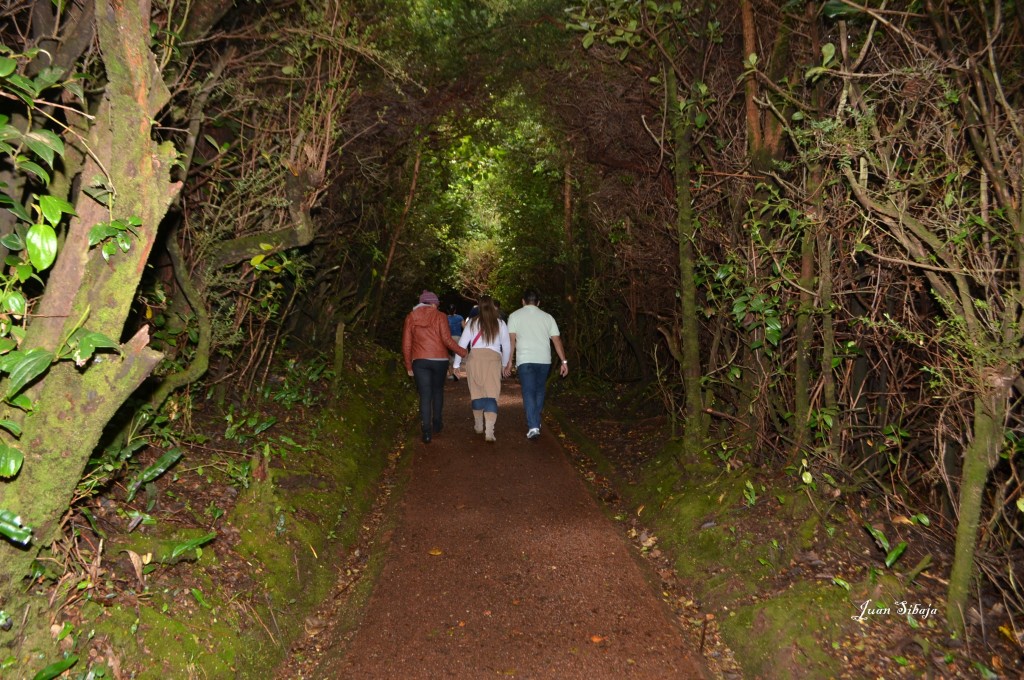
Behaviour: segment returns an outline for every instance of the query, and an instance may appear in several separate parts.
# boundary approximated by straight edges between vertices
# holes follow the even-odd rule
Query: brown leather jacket
[[[407,316],[404,323],[402,347],[407,372],[412,370],[412,362],[417,359],[447,359],[449,350],[464,358],[468,352],[453,340],[446,315],[432,305],[421,305],[414,308]]]

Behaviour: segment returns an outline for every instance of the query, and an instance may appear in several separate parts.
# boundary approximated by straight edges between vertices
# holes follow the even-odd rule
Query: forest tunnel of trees
[[[998,594],[1015,619],[1024,611],[1020,580],[1024,495],[1019,472],[1024,359],[1024,4],[1015,0],[648,0],[192,0],[13,0],[0,9],[0,245],[5,265],[0,277],[0,622],[15,616],[24,578],[65,528],[66,515],[112,481],[134,473],[140,431],[218,391],[256,392],[276,360],[324,352],[339,367],[349,337],[397,349],[402,319],[424,287],[464,306],[486,291],[512,310],[526,285],[536,287],[562,326],[577,381],[626,385],[631,399],[670,416],[689,453],[782,470],[814,498],[882,497],[902,515],[929,523],[956,548],[948,579],[947,626],[962,637],[976,583]]]

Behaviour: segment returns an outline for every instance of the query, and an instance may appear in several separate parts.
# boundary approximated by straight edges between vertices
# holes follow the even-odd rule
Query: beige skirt
[[[466,366],[467,376],[471,399],[490,398],[499,399],[501,388],[501,354],[491,349],[481,348],[473,349],[463,362]]]

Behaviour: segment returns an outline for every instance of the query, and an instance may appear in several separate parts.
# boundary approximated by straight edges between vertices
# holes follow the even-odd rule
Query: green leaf
[[[31,542],[32,534],[31,528],[23,525],[21,517],[5,509],[0,509],[0,535],[5,536],[12,541],[21,545],[26,545]]]
[[[201,546],[216,538],[217,534],[213,532],[208,534],[201,536],[195,538],[176,545],[172,550],[169,560],[172,561],[176,558],[185,553],[197,549]]]
[[[821,49],[823,59],[822,60],[822,65],[827,67],[831,63],[835,56],[836,48],[834,44],[830,43],[826,43]]]
[[[12,314],[22,316],[27,312],[27,302],[24,296],[21,292],[15,290],[7,293],[3,300],[3,308]]]
[[[103,348],[116,349],[120,351],[119,344],[105,335],[97,332],[89,331],[85,329],[78,329],[71,337],[67,344],[72,347],[72,359],[80,366],[89,359],[95,353],[96,349]]]
[[[166,452],[154,463],[140,472],[128,486],[128,495],[126,499],[129,503],[134,498],[139,489],[144,484],[154,480],[164,473],[180,459],[182,455],[182,451],[177,448],[172,448]]]
[[[120,230],[114,225],[108,222],[101,222],[93,226],[88,233],[88,240],[90,248],[120,233]]]
[[[24,222],[31,222],[32,220],[28,213],[20,202],[16,201],[7,194],[3,192],[0,192],[0,207],[6,208]],[[2,143],[0,147],[4,146]]]
[[[812,82],[822,75],[822,74],[827,73],[828,69],[819,66],[808,69],[805,74],[804,79]]]
[[[24,458],[22,453],[17,449],[4,444],[0,443],[0,478],[13,478],[21,468]]]
[[[36,271],[32,265],[27,263],[19,263],[14,265],[15,274],[19,282],[20,283],[24,283],[30,279]]]
[[[44,184],[48,185],[50,181],[50,177],[46,170],[44,169],[36,163],[30,161],[24,156],[19,156],[15,158],[15,163],[19,170],[36,175]]]
[[[822,6],[822,12],[825,17],[829,19],[849,19],[860,15],[862,11],[849,5],[841,0],[829,0]]]
[[[212,609],[211,605],[207,602],[203,596],[202,592],[196,588],[192,588],[191,593],[196,601],[201,605],[207,609]]]
[[[40,94],[34,81],[19,74],[15,73],[8,76],[8,83],[21,92],[14,92],[25,101],[29,105],[33,104],[31,100]]]
[[[10,400],[9,403],[18,408],[28,413],[34,410],[33,402],[29,399],[27,395],[21,394]]]
[[[277,418],[272,416],[259,423],[253,430],[253,435],[257,435],[268,429],[272,426],[277,422]]]
[[[20,425],[13,421],[5,419],[1,419],[0,422],[0,427],[6,430],[16,437],[20,437],[22,433],[22,429]]]
[[[63,142],[51,132],[47,130],[37,130],[22,136],[25,143],[37,156],[43,160],[52,168],[54,164],[54,158],[57,153],[63,154]]]
[[[24,247],[24,242],[21,236],[16,231],[0,236],[0,245],[2,245],[10,251],[21,251]]]
[[[71,655],[62,660],[49,665],[37,673],[32,680],[51,680],[61,675],[67,670],[73,666],[78,662],[78,656]]]
[[[42,348],[35,348],[20,355],[20,359],[10,369],[10,378],[5,399],[9,400],[37,377],[46,372],[53,361],[54,357],[53,353]],[[8,357],[17,353],[12,352]]]
[[[901,541],[894,549],[887,554],[885,564],[886,568],[891,568],[907,548],[907,543]]]
[[[77,81],[70,81],[63,84],[64,89],[72,94],[81,102],[85,102],[84,90],[81,83]]]
[[[56,225],[60,222],[63,214],[75,216],[74,206],[66,201],[50,195],[42,195],[39,200],[40,210],[49,224]]]
[[[883,532],[875,528],[869,524],[865,524],[864,526],[869,533],[887,553],[890,549],[890,545]]]
[[[30,261],[37,271],[44,271],[53,263],[57,250],[57,236],[55,230],[48,224],[40,223],[32,225],[26,235],[26,245]]]
[[[40,92],[51,87],[60,81],[64,74],[64,69],[58,67],[50,66],[43,69],[35,78],[35,83],[36,87]]]
[[[13,73],[17,66],[17,61],[8,57],[0,57],[0,77],[5,78]]]

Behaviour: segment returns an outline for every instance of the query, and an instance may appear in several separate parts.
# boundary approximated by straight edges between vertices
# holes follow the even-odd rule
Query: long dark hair
[[[474,320],[476,329],[480,330],[482,337],[486,343],[490,343],[496,340],[499,336],[500,330],[498,309],[492,297],[488,295],[483,295],[478,302],[479,313]]]

